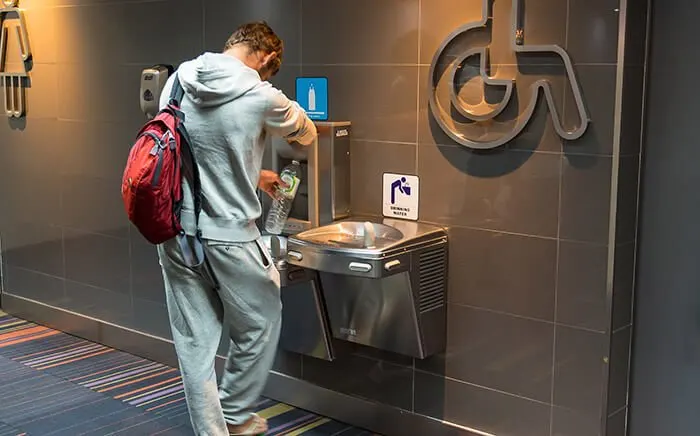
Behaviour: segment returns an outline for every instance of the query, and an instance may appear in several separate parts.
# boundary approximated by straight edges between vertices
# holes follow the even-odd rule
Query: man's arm
[[[266,131],[273,135],[283,137],[289,142],[296,142],[304,146],[308,146],[312,144],[316,138],[317,132],[315,125],[308,117],[303,109],[297,103],[290,100],[280,91],[274,88],[270,94],[265,123]]]

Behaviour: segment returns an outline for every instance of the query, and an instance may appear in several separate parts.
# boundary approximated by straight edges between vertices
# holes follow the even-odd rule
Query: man
[[[279,276],[264,245],[254,221],[262,215],[256,187],[273,196],[281,181],[278,175],[261,169],[265,135],[277,135],[302,145],[310,145],[316,138],[316,129],[303,110],[267,82],[281,67],[283,43],[266,23],[251,23],[239,27],[227,41],[223,54],[206,53],[181,65],[176,74],[185,91],[182,107],[200,170],[203,201],[199,224],[204,242],[208,273],[187,266],[176,241],[169,241],[158,248],[165,283],[167,303],[173,336],[194,431],[198,435],[257,435],[267,432],[267,422],[252,412],[263,388],[275,357],[281,322]],[[230,336],[230,347],[221,386],[217,386],[214,367],[215,357],[222,333]],[[189,236],[194,235],[193,201],[189,189],[184,189],[185,197],[181,220]],[[173,83],[172,77],[164,89],[161,107],[166,105]]]

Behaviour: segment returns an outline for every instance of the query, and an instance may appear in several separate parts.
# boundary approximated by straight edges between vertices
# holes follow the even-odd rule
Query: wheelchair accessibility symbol
[[[563,64],[575,107],[570,109],[577,111],[578,121],[576,128],[567,131],[555,102],[550,81],[544,78],[535,81],[530,87],[529,99],[522,105],[513,102],[518,98],[523,99],[525,94],[516,92],[516,79],[491,77],[490,43],[453,54],[456,46],[478,33],[493,33],[493,2],[502,0],[482,0],[482,16],[480,20],[462,25],[451,33],[441,44],[432,60],[429,76],[430,83],[429,108],[439,127],[454,141],[468,148],[484,150],[497,148],[516,138],[530,122],[537,107],[541,92],[543,93],[557,134],[565,140],[576,140],[584,134],[590,122],[570,56],[563,48],[557,45],[526,45],[522,14],[524,0],[504,0],[512,2],[509,49],[513,51],[518,59],[526,55],[558,57]],[[470,96],[474,88],[468,83],[472,81],[481,81],[483,85],[479,92],[480,101],[472,102],[463,97],[464,90],[468,89]],[[478,66],[472,68],[478,72],[464,84],[464,73],[476,62],[478,57]],[[506,109],[518,104],[517,114],[506,115]],[[489,91],[499,91],[496,101],[489,101]]]

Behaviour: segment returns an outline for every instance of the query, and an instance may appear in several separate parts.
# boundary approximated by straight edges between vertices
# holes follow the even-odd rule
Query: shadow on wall
[[[552,127],[552,115],[547,107],[545,97],[541,91],[537,97],[536,107],[531,120],[520,135],[508,144],[494,149],[486,150],[471,149],[457,144],[445,133],[432,112],[428,110],[429,123],[431,135],[436,144],[461,146],[465,152],[458,154],[446,154],[444,148],[439,148],[445,158],[457,169],[472,176],[482,178],[497,178],[517,170],[528,161],[532,154],[540,150],[545,142],[557,141],[571,166],[580,169],[588,169],[596,165],[597,159],[590,156],[600,153],[600,141],[595,126],[592,122],[580,142],[585,140],[586,147],[585,154],[581,154],[577,146],[579,141],[568,141],[560,139]],[[543,77],[549,78],[566,101],[570,100],[562,86],[566,81],[565,71],[563,65],[540,65],[520,64],[517,69],[516,82],[524,84],[531,83]],[[517,118],[522,108],[528,105],[531,97],[529,86],[520,86],[514,94],[505,110],[493,119],[492,124],[512,122]],[[473,72],[479,67],[470,68],[466,65],[463,70],[467,71],[467,80],[455,84],[456,87],[462,86],[470,91],[476,90],[479,94],[475,96],[469,95],[463,91],[456,90],[462,99],[490,101],[489,89],[483,90],[482,86],[470,86],[467,82],[472,80],[483,83]],[[468,124],[472,122],[462,116],[455,107],[451,105],[451,117],[458,123]],[[570,115],[565,105],[564,112],[560,110],[566,123]],[[518,151],[516,157],[507,151]]]
[[[475,150],[462,147],[462,153],[445,153],[446,148],[440,147],[440,151],[447,161],[462,172],[478,178],[498,178],[515,171],[527,162],[537,148],[544,134],[546,119],[541,113],[547,114],[546,108],[539,106],[535,113],[535,117],[521,137],[519,143],[522,147],[517,154],[507,153],[508,149],[504,146],[493,150]],[[445,137],[444,133],[430,113],[430,127],[434,138]]]
[[[8,118],[8,126],[9,126],[11,130],[15,130],[24,131],[27,127],[27,119],[23,117],[24,118]]]

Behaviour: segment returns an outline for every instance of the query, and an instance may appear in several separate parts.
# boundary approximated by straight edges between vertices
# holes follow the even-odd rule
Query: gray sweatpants
[[[159,246],[158,250],[165,283],[167,303],[172,332],[182,376],[186,398],[194,430],[197,435],[216,436],[228,435],[226,423],[237,425],[243,423],[249,418],[263,388],[275,357],[281,326],[281,308],[279,274],[262,242],[231,243],[205,241],[205,252],[219,285],[218,291],[210,281],[186,265],[177,242],[173,240]],[[221,385],[217,386],[214,363],[222,333],[230,338],[229,350]]]

